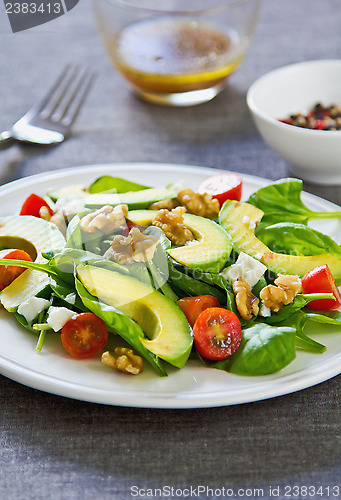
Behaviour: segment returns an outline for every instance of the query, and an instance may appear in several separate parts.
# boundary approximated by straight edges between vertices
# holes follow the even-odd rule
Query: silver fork
[[[20,119],[15,123],[10,131],[5,131],[0,134],[0,149],[7,148],[17,141],[39,145],[51,145],[61,143],[67,136],[82,106],[94,80],[94,74],[84,70],[68,65],[63,71],[53,86],[43,99],[38,104],[34,106]]]

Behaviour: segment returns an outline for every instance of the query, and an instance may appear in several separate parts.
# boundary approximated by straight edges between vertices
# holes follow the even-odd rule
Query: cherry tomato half
[[[146,228],[146,226],[142,226],[134,223],[127,219],[125,227],[123,229],[121,234],[126,237],[128,236],[132,228],[138,228],[142,233]]]
[[[26,270],[26,268],[18,266],[0,265],[0,292],[15,280],[16,278]],[[0,258],[4,259],[23,260],[32,262],[32,259],[28,253],[22,250],[18,249],[5,249],[0,251]]]
[[[40,210],[42,207],[46,207],[50,215],[52,216],[54,212],[53,211],[46,201],[41,197],[33,193],[24,201],[20,213],[20,215],[29,215],[34,216],[39,218],[40,216]]]
[[[302,279],[302,286],[304,294],[317,293],[332,293],[336,300],[326,299],[314,300],[306,306],[313,310],[324,310],[339,309],[341,306],[341,295],[328,265],[323,265],[313,269],[307,273],[305,275]]]
[[[228,199],[240,201],[242,194],[242,177],[238,174],[230,172],[218,174],[208,178],[200,184],[199,188],[199,192],[202,193],[206,192],[219,201],[220,207]]]
[[[94,314],[89,312],[76,314],[65,323],[62,329],[61,337],[62,343],[67,352],[71,355],[78,358],[88,358],[98,353],[106,344],[108,336],[108,332],[104,321]]]
[[[201,295],[203,296],[190,297],[186,297],[181,299],[177,301],[177,304],[184,313],[185,314],[190,325],[193,327],[196,320],[201,313],[208,308],[221,307],[217,298],[211,295]]]
[[[238,348],[241,342],[242,336],[241,324],[237,316],[229,310],[221,308],[209,308],[200,314],[195,323],[193,329],[194,344],[198,352],[205,358],[216,361],[225,359],[233,354]]]

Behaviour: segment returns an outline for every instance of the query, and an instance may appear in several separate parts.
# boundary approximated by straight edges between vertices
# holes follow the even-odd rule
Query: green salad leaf
[[[341,211],[335,212],[316,212],[311,210],[302,202],[301,197],[303,183],[301,180],[293,178],[284,178],[270,185],[264,187],[255,192],[249,197],[248,202],[260,209],[264,212],[261,223],[262,226],[275,224],[283,222],[292,222],[302,224],[306,224],[311,219],[323,219],[336,217],[341,218]]]
[[[294,298],[293,302],[283,307],[277,312],[268,317],[258,317],[256,321],[261,321],[265,323],[273,325],[277,325],[281,323],[289,318],[294,314],[299,311],[309,303],[315,300],[324,299],[329,299],[334,298],[333,294],[325,293],[327,294],[317,294],[299,294]]]
[[[294,360],[296,356],[296,340],[295,329],[291,327],[285,326],[276,327],[263,324],[256,324],[244,330],[243,331],[243,338],[240,346],[236,352],[229,358],[214,365],[215,368],[226,370],[232,373],[249,376],[257,376],[269,374],[276,372],[282,369]]]
[[[104,175],[95,180],[89,187],[89,192],[90,194],[106,192],[117,193],[134,192],[150,188],[150,187],[133,182],[120,178],[107,175]]]
[[[283,323],[296,329],[296,346],[302,349],[315,353],[320,354],[326,351],[326,346],[318,342],[305,334],[304,330],[309,319],[309,315],[303,311],[299,311]]]
[[[324,253],[334,254],[341,257],[341,246],[336,243],[332,238],[303,224],[286,222],[272,225],[266,227],[262,226],[256,233],[257,238],[258,238],[273,251],[279,253],[283,253],[293,255],[304,255],[308,256],[317,255]]]

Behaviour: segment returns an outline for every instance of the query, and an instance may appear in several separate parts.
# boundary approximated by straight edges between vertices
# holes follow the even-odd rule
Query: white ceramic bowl
[[[257,126],[262,136],[269,146],[288,162],[291,171],[294,175],[311,182],[319,184],[341,184],[341,131],[327,131],[306,129],[282,123],[278,120],[300,112],[305,115],[315,104],[319,102],[326,106],[333,104],[341,106],[341,60],[322,60],[299,63],[283,67],[266,74],[253,83],[247,94],[247,103]]]

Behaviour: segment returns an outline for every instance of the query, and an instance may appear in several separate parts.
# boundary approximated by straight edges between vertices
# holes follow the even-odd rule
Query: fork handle
[[[6,149],[14,144],[16,141],[11,135],[11,133],[7,131],[5,131],[0,134],[0,149]]]

